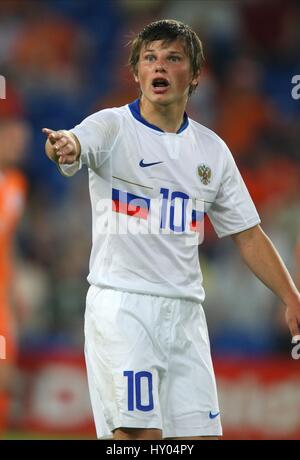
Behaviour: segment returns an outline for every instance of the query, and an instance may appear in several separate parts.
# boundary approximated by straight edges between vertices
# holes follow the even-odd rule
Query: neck
[[[140,110],[142,117],[150,123],[156,126],[165,132],[176,133],[179,129],[183,121],[184,113],[186,102],[182,103],[166,105],[157,104],[150,101],[142,94],[140,101]]]

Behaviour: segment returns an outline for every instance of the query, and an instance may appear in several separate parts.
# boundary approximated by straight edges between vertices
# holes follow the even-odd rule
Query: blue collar
[[[165,132],[158,127],[150,123],[142,117],[140,110],[140,101],[141,100],[137,99],[136,100],[129,104],[128,105],[129,108],[134,118],[145,125],[155,130],[161,132]],[[186,112],[184,112],[183,122],[182,123],[179,129],[176,134],[180,133],[187,128],[188,124],[189,124],[189,120]]]

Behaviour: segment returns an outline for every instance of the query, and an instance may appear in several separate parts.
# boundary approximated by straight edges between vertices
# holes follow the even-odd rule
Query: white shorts
[[[119,427],[136,428],[154,428],[162,430],[164,437],[201,436],[221,436],[222,432],[215,380],[211,357],[206,321],[202,306],[190,301],[124,292],[91,286],[87,295],[87,306],[85,316],[85,353],[90,395],[98,438],[110,436],[112,431]]]

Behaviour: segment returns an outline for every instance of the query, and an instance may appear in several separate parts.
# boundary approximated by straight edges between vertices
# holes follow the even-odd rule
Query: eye
[[[155,56],[153,54],[149,54],[145,56],[145,60],[150,61],[148,62],[153,62],[155,60]]]
[[[170,57],[169,55],[169,60],[173,62],[177,62],[181,60],[182,59],[178,56],[171,55]]]

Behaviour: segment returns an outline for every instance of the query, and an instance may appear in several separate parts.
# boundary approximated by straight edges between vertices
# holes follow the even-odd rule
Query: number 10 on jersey
[[[154,408],[153,397],[152,372],[143,371],[137,372],[131,371],[124,371],[123,376],[127,377],[128,389],[128,410],[132,411],[136,409],[142,411],[149,411]],[[146,401],[142,402],[142,388],[147,389],[144,393],[148,393],[148,404],[145,404]]]

